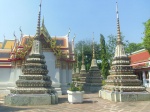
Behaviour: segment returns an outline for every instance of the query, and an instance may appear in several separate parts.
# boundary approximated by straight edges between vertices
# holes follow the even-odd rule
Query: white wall
[[[11,68],[0,68],[0,82],[5,82],[9,81],[10,76],[11,72]]]
[[[59,68],[55,68],[55,64],[56,58],[53,52],[43,52],[43,54],[44,54],[47,67],[48,71],[49,71],[47,75],[50,76],[53,83],[54,84],[58,83],[59,85],[60,81],[60,69]]]

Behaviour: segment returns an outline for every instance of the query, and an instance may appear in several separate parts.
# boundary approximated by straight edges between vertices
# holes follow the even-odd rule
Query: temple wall
[[[68,69],[68,65],[67,63],[65,64],[66,66],[65,68],[61,68],[60,66],[60,68],[56,68],[55,65],[56,58],[53,52],[48,51],[44,51],[43,54],[44,54],[47,67],[47,68],[49,71],[48,75],[51,77],[52,82],[52,86],[56,88],[61,88],[62,94],[66,94],[67,92],[68,86],[69,88],[68,83],[70,83],[72,82],[72,70],[70,69]]]
[[[50,76],[53,83],[53,84],[56,83],[60,83],[60,69],[55,67],[55,63],[56,59],[55,54],[54,56],[53,52],[43,52],[43,54],[44,54],[47,67],[48,71],[49,71],[47,75]]]
[[[11,70],[10,79],[9,77],[9,82],[13,82],[13,83],[17,81],[19,78],[19,76],[23,74],[22,71],[23,70],[19,67],[15,67],[17,68],[12,68]]]
[[[1,95],[6,95],[10,93],[10,89],[16,87],[16,80],[20,79],[19,78],[19,75],[23,74],[22,73],[21,68],[16,68],[18,67],[14,68],[0,68],[1,73],[0,78],[0,91]]]
[[[68,73],[69,81],[68,79],[69,83],[72,83],[72,69],[70,69],[69,68]]]
[[[0,82],[5,82],[9,81],[10,76],[11,72],[11,68],[0,68]]]
[[[67,93],[68,85],[67,80],[67,76],[66,72],[67,70],[66,69],[62,69],[61,76],[61,85],[62,93],[65,94]]]

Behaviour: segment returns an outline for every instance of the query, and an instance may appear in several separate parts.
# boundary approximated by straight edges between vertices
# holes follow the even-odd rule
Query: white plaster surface
[[[113,92],[104,90],[100,90],[99,93],[99,97],[103,97],[101,98],[109,100],[112,101],[119,102],[123,102],[138,101],[150,101],[150,93],[148,92]]]

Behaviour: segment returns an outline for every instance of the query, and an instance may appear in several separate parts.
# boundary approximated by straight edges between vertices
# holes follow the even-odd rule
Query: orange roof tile
[[[66,37],[52,37],[52,39],[56,39],[56,45],[59,46],[61,47],[59,48],[68,48],[67,45],[68,45]]]
[[[4,43],[0,42],[0,48],[2,48],[2,44]]]
[[[131,64],[137,63],[141,62],[148,61],[148,59],[150,56],[149,52],[146,50],[140,52],[133,54],[132,53],[129,57],[131,58]]]
[[[2,49],[11,49],[12,46],[13,48],[15,41],[16,40],[5,40],[3,44],[2,45]]]

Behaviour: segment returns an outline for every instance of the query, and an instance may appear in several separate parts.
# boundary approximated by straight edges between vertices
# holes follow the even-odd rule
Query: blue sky
[[[92,39],[93,31],[94,33],[95,41],[99,43],[99,37],[100,33],[103,34],[107,42],[107,36],[111,34],[116,35],[117,32],[116,27],[116,0],[42,0],[42,13],[41,17],[45,16],[44,17],[45,25],[51,36],[62,36],[67,34],[70,27],[71,31],[70,36],[70,41],[73,37],[75,33],[76,35],[75,43],[80,40]],[[23,33],[26,34],[35,35],[36,31],[38,11],[39,7],[40,0],[0,0],[0,41],[4,41],[4,34],[7,39],[14,39],[13,35],[14,30],[18,39],[20,35],[19,27],[21,26]],[[149,19],[150,19],[150,10],[149,3],[150,5],[150,0],[118,0],[119,14],[120,21],[121,31],[125,37],[125,40],[129,40],[129,42],[133,42],[137,43],[142,42],[144,27],[143,23]]]

